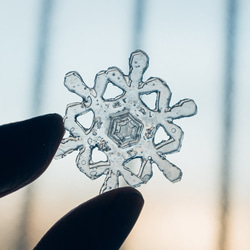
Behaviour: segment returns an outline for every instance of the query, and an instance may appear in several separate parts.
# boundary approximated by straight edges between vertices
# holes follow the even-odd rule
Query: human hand
[[[43,237],[34,249],[61,249],[118,249],[122,244],[133,227],[141,211],[144,202],[141,194],[133,188],[129,187],[116,189],[97,196],[75,208],[59,220]],[[62,118],[56,114],[50,114],[21,122],[0,126],[0,136],[1,140],[0,147],[0,157],[1,161],[0,170],[0,197],[7,195],[32,182],[42,174],[50,164],[64,134],[64,128]]]

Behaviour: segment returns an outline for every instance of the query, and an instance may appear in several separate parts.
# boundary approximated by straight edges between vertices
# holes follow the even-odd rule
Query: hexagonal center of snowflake
[[[124,148],[129,147],[135,144],[139,141],[141,137],[141,133],[143,126],[142,122],[138,119],[133,116],[129,111],[125,111],[121,112],[118,112],[114,114],[110,115],[110,123],[108,132],[108,136],[116,143],[118,147]]]

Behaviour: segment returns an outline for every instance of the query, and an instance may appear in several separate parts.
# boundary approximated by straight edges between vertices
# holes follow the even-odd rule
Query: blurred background
[[[188,1],[144,0],[94,0],[90,1],[76,0],[22,0],[2,1],[0,11],[0,29],[1,33],[0,46],[0,120],[1,124],[27,119],[33,116],[49,113],[58,113],[64,115],[66,104],[80,100],[63,86],[64,75],[73,69],[79,72],[87,84],[92,85],[96,73],[111,66],[118,66],[123,72],[128,73],[128,59],[131,52],[139,48],[144,50],[150,57],[149,67],[144,77],[156,76],[166,80],[172,92],[172,105],[184,98],[193,98],[198,106],[198,114],[193,117],[177,120],[176,124],[182,127],[185,134],[181,151],[167,158],[183,170],[183,178],[181,182],[172,185],[156,167],[153,176],[149,183],[137,189],[144,195],[145,205],[138,222],[121,249],[134,249],[209,250],[213,249],[228,250],[250,250],[250,163],[249,145],[250,131],[249,97],[250,89],[250,48],[250,2],[246,0],[192,0]],[[104,177],[91,181],[75,167],[76,152],[61,160],[53,161],[47,171],[31,185],[0,200],[0,249],[31,249],[55,222],[74,207],[98,194]]]

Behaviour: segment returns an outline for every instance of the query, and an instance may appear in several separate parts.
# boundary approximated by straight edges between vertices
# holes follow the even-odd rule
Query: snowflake
[[[93,180],[106,174],[100,193],[119,187],[119,177],[122,176],[126,183],[134,187],[147,183],[152,176],[152,168],[155,164],[169,181],[174,182],[181,180],[182,174],[181,170],[166,159],[166,155],[180,150],[183,136],[183,131],[172,120],[191,116],[197,113],[197,107],[194,101],[190,99],[184,99],[170,107],[171,92],[166,82],[159,78],[151,77],[143,82],[143,75],[148,66],[149,59],[146,53],[140,50],[136,50],[131,55],[129,61],[129,74],[125,75],[118,67],[111,67],[104,71],[100,71],[96,76],[93,88],[88,87],[78,73],[74,71],[66,74],[64,84],[67,89],[82,98],[82,102],[72,103],[67,105],[64,121],[65,129],[70,133],[69,137],[63,139],[57,152],[55,158],[60,159],[74,151],[79,151],[76,160],[76,164],[80,171]]]

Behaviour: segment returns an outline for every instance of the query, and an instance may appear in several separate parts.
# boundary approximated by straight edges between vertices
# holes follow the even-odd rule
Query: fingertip
[[[0,157],[1,161],[0,172],[0,197],[8,194],[28,184],[33,181],[43,173],[51,162],[64,134],[64,129],[63,120],[61,116],[57,114],[48,114],[23,121],[0,126],[0,136],[1,140],[0,149]]]
[[[113,201],[109,206],[105,213],[104,212],[100,222],[99,233],[99,237],[100,241],[101,249],[119,249],[129,234],[137,220],[139,216],[144,204],[144,200],[140,192],[135,189],[130,187],[120,188]]]
[[[112,190],[98,196],[84,203],[72,210],[58,221],[42,238],[35,248],[36,250],[47,249],[45,250],[54,249],[90,249],[94,250],[101,249],[119,249],[133,227],[138,218],[144,203],[143,197],[140,192],[130,187],[125,187]]]

